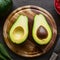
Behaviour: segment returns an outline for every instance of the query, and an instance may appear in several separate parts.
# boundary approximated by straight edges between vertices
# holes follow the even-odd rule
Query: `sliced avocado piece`
[[[10,38],[13,43],[20,44],[24,42],[28,36],[28,20],[27,16],[21,15],[17,18],[16,22],[12,25],[12,26],[9,32],[9,34]]]
[[[50,26],[46,20],[45,16],[41,14],[38,14],[40,15],[36,15],[34,18],[34,21],[32,33],[33,38],[37,44],[42,45],[48,44],[52,37],[52,30]]]

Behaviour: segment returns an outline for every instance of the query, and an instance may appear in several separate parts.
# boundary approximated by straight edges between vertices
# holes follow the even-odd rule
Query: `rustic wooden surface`
[[[48,12],[42,8],[37,6],[29,5],[27,6],[19,7],[19,8],[15,10],[9,15],[4,24],[3,31],[4,40],[9,48],[14,52],[19,55],[25,57],[33,57],[40,56],[44,54],[50,50],[55,42],[57,34],[57,29],[56,24],[53,18],[50,14],[49,12]],[[32,29],[34,17],[36,14],[39,14],[41,13],[48,19],[46,19],[51,27],[52,29],[52,33],[53,31],[52,35],[53,33],[51,41],[46,45],[44,46],[40,46],[35,43],[34,42],[33,38],[32,37]],[[28,23],[29,27],[29,35],[27,39],[26,38],[27,42],[26,40],[23,44],[20,45],[17,45],[12,43],[9,37],[9,33],[8,35],[10,29],[12,25],[20,14],[22,14],[26,16],[28,16],[28,21],[29,25]],[[38,12],[39,12],[40,13],[38,13]],[[38,19],[38,21],[39,21],[39,20]],[[16,50],[16,48],[17,48],[17,49]]]
[[[30,4],[35,5],[36,5],[44,8],[52,14],[56,22],[58,29],[58,35],[60,32],[60,15],[57,14],[54,8],[54,2],[53,4],[54,0],[13,0],[13,4],[12,11],[17,8],[21,6],[28,5],[32,5]],[[4,43],[5,46],[8,51],[14,60],[48,60],[50,56],[52,53],[53,49],[55,46],[46,54],[42,55],[42,56],[30,59],[31,58],[24,58],[17,55],[10,50],[5,43],[3,37],[3,30],[2,32],[3,28],[3,25],[6,18],[9,14],[5,16],[3,17],[5,18],[0,18],[1,22],[0,20],[0,40],[3,44]],[[60,56],[59,56],[57,60],[60,60]],[[57,40],[56,39],[56,41],[57,41]],[[56,46],[56,43],[55,44]]]

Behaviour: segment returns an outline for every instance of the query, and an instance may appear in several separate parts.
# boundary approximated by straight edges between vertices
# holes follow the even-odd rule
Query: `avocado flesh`
[[[34,21],[32,33],[33,38],[37,44],[42,45],[48,44],[52,37],[52,32],[51,28],[47,22],[45,18],[42,14],[38,14],[40,15],[36,15],[34,18]],[[47,30],[48,36],[46,38],[42,39],[38,38],[36,32],[37,34],[37,29],[41,26],[42,26]]]
[[[9,34],[10,38],[13,43],[20,44],[24,42],[28,36],[28,20],[27,16],[21,15],[17,18],[16,22],[12,25],[12,26],[9,32]]]

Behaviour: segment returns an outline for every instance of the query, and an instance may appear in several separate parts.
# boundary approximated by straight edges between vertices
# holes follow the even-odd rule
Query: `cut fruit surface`
[[[52,35],[52,30],[47,21],[46,20],[45,16],[41,14],[37,15],[36,15],[34,19],[34,22],[32,34],[33,38],[35,41],[37,43],[41,45],[43,45],[49,43],[50,39],[51,41]]]
[[[28,18],[26,16],[20,15],[16,21],[11,28],[9,32],[9,34],[11,41],[17,44],[19,44],[25,41],[28,35]]]

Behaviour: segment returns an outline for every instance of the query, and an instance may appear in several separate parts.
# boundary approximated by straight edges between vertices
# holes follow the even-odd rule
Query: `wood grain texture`
[[[44,9],[40,7],[31,5],[26,6],[20,7],[12,12],[8,17],[5,22],[3,29],[3,33],[4,39],[7,45],[12,51],[21,56],[28,57],[34,57],[39,56],[43,54],[44,54],[51,49],[56,39],[57,33],[57,29],[56,24],[53,18],[49,12],[48,12]],[[38,14],[41,13],[46,17],[48,22],[52,29],[53,33],[52,39],[51,40],[48,44],[43,46],[37,45],[34,41],[32,37],[32,27],[31,27],[33,24],[34,19],[33,19],[36,14]],[[20,14],[22,14],[28,16],[29,22],[28,20],[29,26],[29,35],[27,39],[23,44],[19,45],[12,43],[9,37],[9,31],[12,25],[13,25],[17,18]]]

